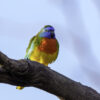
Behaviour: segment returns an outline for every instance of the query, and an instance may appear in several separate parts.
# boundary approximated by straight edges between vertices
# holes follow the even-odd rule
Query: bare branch
[[[13,85],[18,86],[30,87],[31,86],[39,88],[57,96],[60,97],[64,98],[66,100],[100,100],[100,94],[96,92],[96,91],[89,87],[83,85],[68,78],[54,71],[48,67],[46,67],[43,65],[36,62],[22,59],[23,60],[14,60],[9,58],[1,52],[0,53],[0,63],[2,66],[0,68],[0,83],[5,83]]]

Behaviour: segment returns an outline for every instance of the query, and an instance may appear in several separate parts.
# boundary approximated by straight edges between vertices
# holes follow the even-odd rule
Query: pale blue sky
[[[53,1],[54,0],[4,0],[0,1],[0,51],[1,51],[6,54],[11,58],[17,59],[21,59],[24,58],[25,52],[26,49],[29,42],[29,39],[39,31],[44,25],[49,24],[53,25],[55,27],[57,39],[59,40],[60,45],[60,49],[59,56],[56,62],[50,65],[49,66],[53,69],[75,80],[84,84],[92,87],[99,91],[100,91],[100,87],[98,87],[99,82],[97,80],[93,81],[93,80],[97,78],[93,78],[93,77],[89,71],[92,69],[91,65],[99,63],[100,61],[100,30],[99,25],[100,27],[100,16],[98,11],[93,1],[94,0],[73,0],[66,0],[64,1],[68,1],[68,3],[64,5],[63,2],[64,0],[59,0],[56,4],[57,0]],[[5,84],[0,84],[0,99],[5,100],[34,100],[32,99],[41,100],[58,100],[58,98],[41,90],[32,87],[23,89],[22,91],[16,90],[16,87],[14,86],[9,85]],[[83,57],[80,52],[80,49],[84,51],[89,49],[92,53],[87,57]],[[76,5],[79,5],[78,8],[79,9],[77,15],[76,12],[71,17],[71,10],[76,10]],[[80,45],[83,45],[83,41],[86,45],[83,50]],[[86,29],[86,33],[83,32],[85,32],[81,24],[82,23],[83,23],[83,25]],[[95,70],[96,73],[100,73],[99,69]],[[88,66],[88,72],[85,71],[87,71],[86,67],[83,66]],[[82,40],[84,40],[79,43],[78,39]],[[88,58],[87,62],[83,59]],[[90,63],[95,59],[94,63]],[[82,22],[78,21],[82,19]],[[80,15],[78,15],[79,12]],[[66,5],[68,4],[69,6]]]

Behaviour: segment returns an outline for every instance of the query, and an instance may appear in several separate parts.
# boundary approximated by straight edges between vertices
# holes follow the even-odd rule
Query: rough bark
[[[76,82],[60,74],[55,71],[54,71],[48,67],[43,67],[45,66],[36,62],[23,59],[21,60],[16,60],[8,58],[8,57],[1,52],[0,53],[0,83],[5,83],[18,86],[31,87],[36,87],[46,91],[59,97],[65,98],[63,99],[66,100],[100,100],[100,94],[96,92],[96,91],[89,87],[85,86],[78,82]]]

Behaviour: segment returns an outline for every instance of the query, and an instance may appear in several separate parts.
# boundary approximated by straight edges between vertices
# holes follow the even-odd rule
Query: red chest
[[[39,50],[43,52],[50,53],[51,54],[57,51],[57,43],[56,39],[50,39],[44,38],[41,42],[40,47],[39,45]]]

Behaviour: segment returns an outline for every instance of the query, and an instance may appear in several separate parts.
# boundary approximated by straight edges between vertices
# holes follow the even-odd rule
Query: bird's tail
[[[17,86],[16,89],[21,90],[25,87],[20,86]]]

